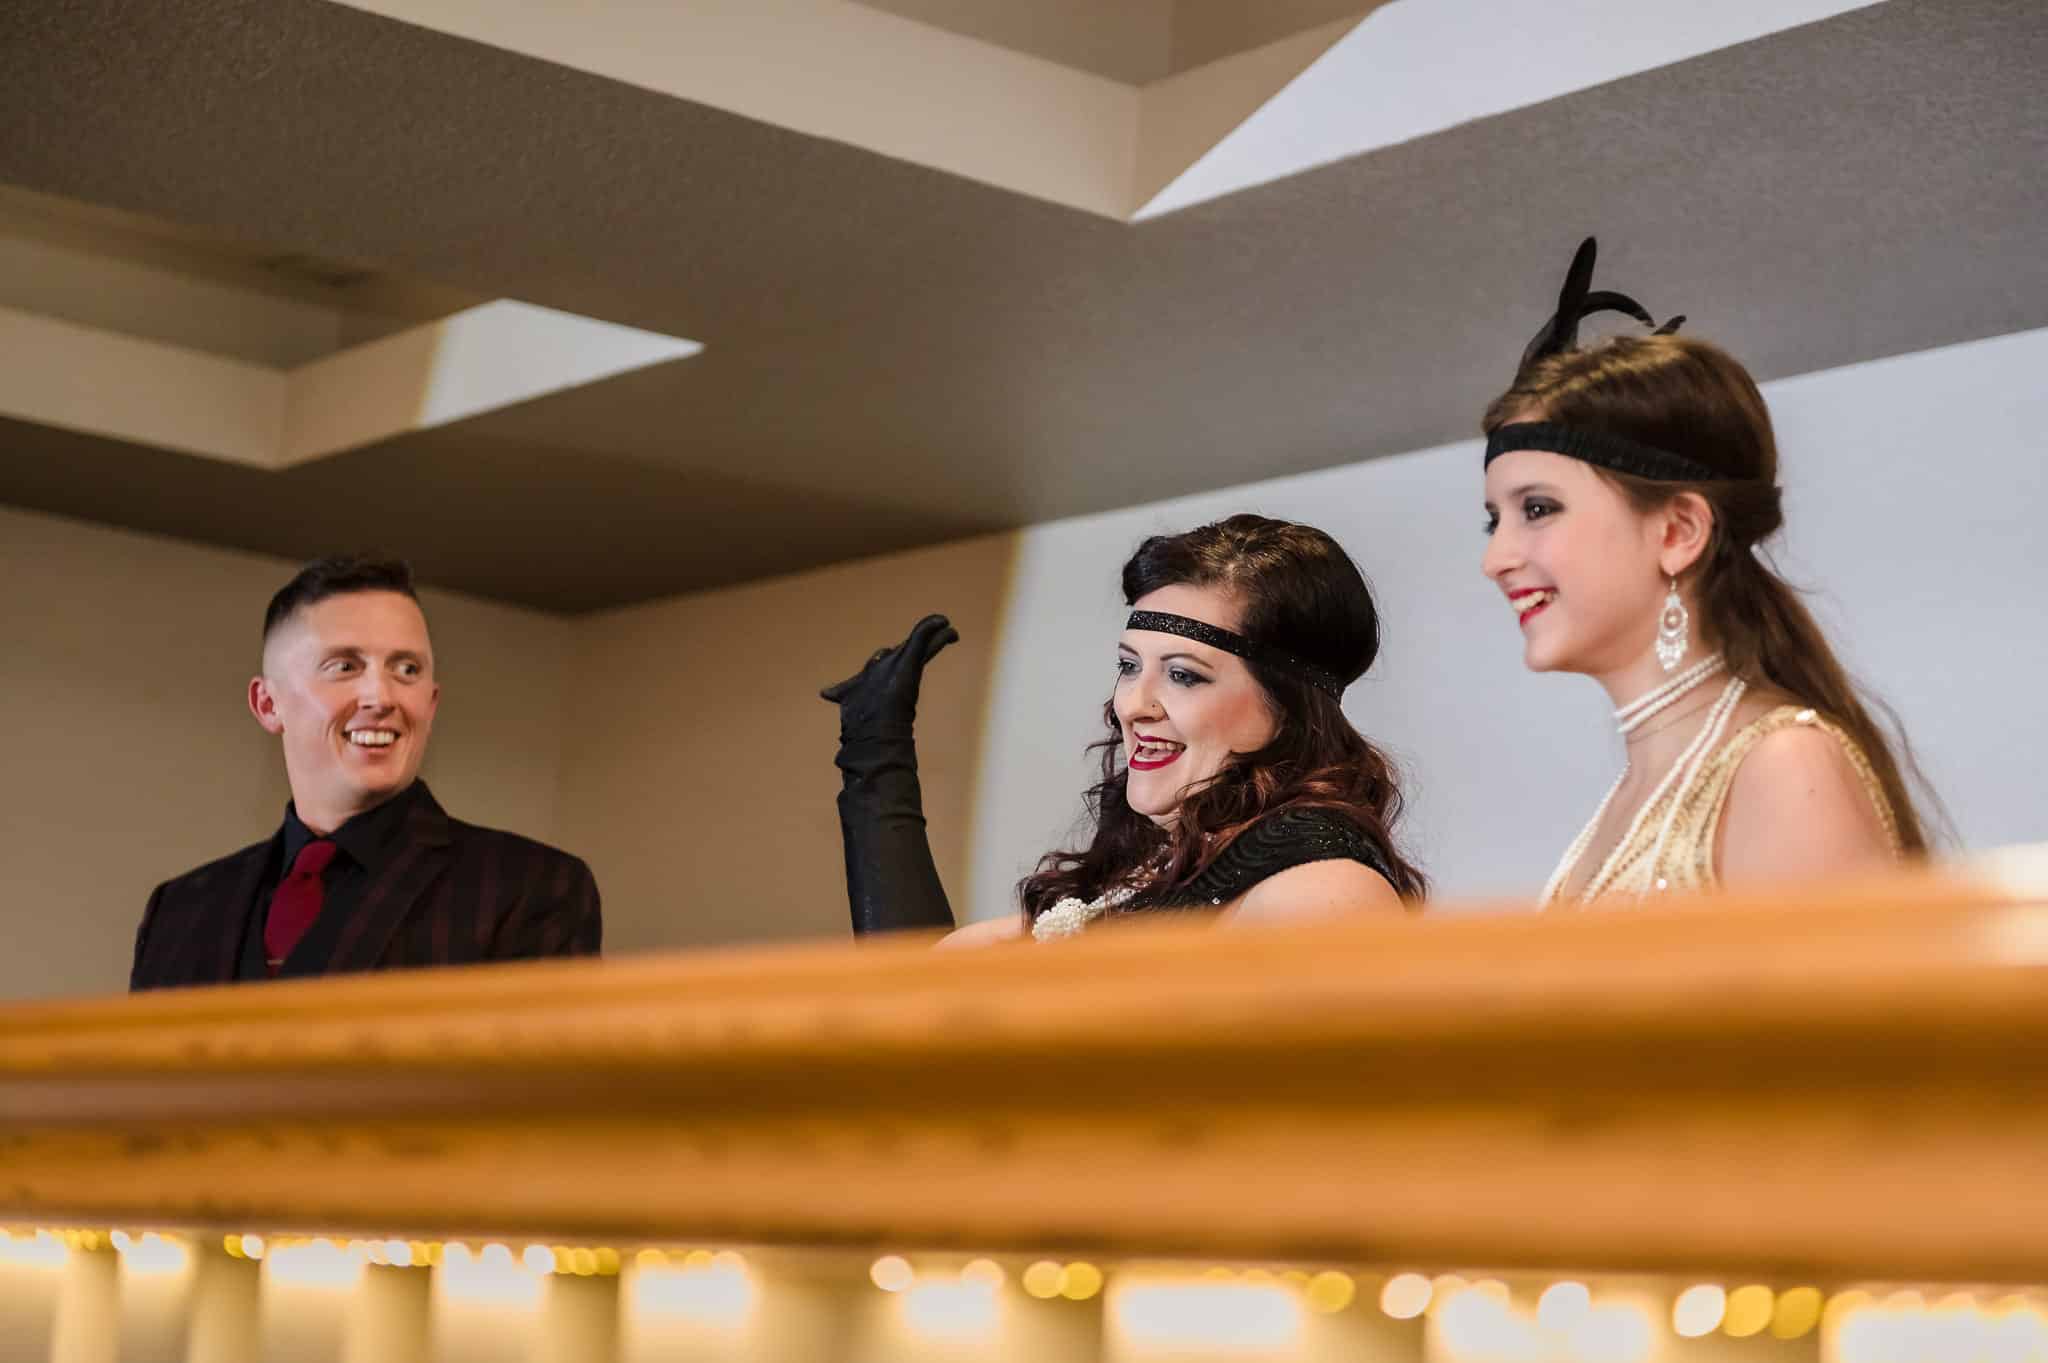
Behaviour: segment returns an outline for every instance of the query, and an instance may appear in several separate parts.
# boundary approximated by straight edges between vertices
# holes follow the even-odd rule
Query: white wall
[[[1497,593],[1481,576],[1480,440],[1036,528],[1023,533],[998,655],[977,793],[971,897],[976,917],[1007,910],[1016,877],[1070,827],[1085,774],[1078,757],[1108,689],[1112,643],[1120,626],[1116,570],[1140,537],[1244,510],[1309,521],[1336,535],[1369,574],[1385,619],[1382,660],[1345,705],[1356,725],[1404,759],[1413,798],[1410,837],[1442,896],[1533,895],[1621,760],[1602,692],[1586,679],[1528,675],[1520,665],[1520,635]],[[2048,485],[2042,437],[2048,418],[2048,331],[2035,331],[1766,384],[1780,440],[1787,508],[1781,560],[1791,580],[1816,590],[1815,606],[1852,668],[1897,709],[1967,846],[2048,838],[2047,711],[2038,701],[2048,669],[2048,615],[2040,603],[2048,568]]]

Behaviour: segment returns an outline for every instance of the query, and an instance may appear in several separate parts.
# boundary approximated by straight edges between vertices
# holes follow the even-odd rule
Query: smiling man
[[[461,823],[444,812],[419,776],[440,697],[428,627],[404,562],[344,556],[310,563],[272,598],[265,616],[261,673],[248,684],[248,705],[258,724],[280,738],[292,797],[280,828],[269,839],[160,885],[150,898],[137,939],[130,985],[135,989],[598,952],[601,934],[599,895],[582,860],[517,835]]]

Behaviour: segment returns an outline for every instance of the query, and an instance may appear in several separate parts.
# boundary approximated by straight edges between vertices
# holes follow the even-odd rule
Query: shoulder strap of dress
[[[1884,789],[1866,754],[1851,736],[1831,720],[1812,708],[1789,704],[1772,708],[1730,737],[1702,771],[1700,792],[1710,810],[1709,842],[1742,761],[1763,739],[1781,730],[1794,727],[1816,727],[1831,736],[1849,762],[1881,822],[1895,855],[1902,850],[1896,819]]]

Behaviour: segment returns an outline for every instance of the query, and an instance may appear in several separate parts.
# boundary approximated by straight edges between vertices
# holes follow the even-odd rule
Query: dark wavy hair
[[[1134,888],[1133,908],[1168,903],[1254,824],[1284,810],[1321,807],[1349,819],[1382,851],[1396,891],[1417,900],[1428,890],[1424,873],[1397,852],[1392,834],[1403,804],[1392,762],[1348,722],[1336,698],[1288,671],[1246,660],[1277,720],[1275,737],[1260,750],[1237,755],[1214,778],[1184,794],[1172,830],[1163,829],[1128,805],[1121,729],[1112,700],[1103,707],[1108,736],[1090,747],[1101,754],[1102,779],[1084,797],[1095,831],[1088,847],[1049,852],[1018,887],[1024,910],[1033,919],[1066,896],[1089,900],[1117,886]],[[1366,673],[1379,651],[1379,618],[1368,584],[1352,560],[1328,534],[1305,525],[1246,514],[1177,534],[1145,539],[1122,568],[1122,588],[1126,605],[1170,584],[1219,588],[1236,597],[1243,608],[1236,632],[1324,668],[1349,683]],[[1145,870],[1163,850],[1163,866]]]
[[[1723,654],[1731,674],[1775,689],[1826,715],[1847,733],[1868,758],[1889,803],[1904,851],[1918,856],[1929,848],[1928,826],[1906,777],[1913,772],[1940,824],[1947,821],[1894,715],[1861,688],[1843,665],[1797,590],[1754,552],[1784,524],[1778,482],[1779,456],[1768,408],[1753,378],[1729,352],[1694,337],[1618,337],[1540,360],[1489,405],[1481,424],[1488,434],[1511,420],[1541,419],[1588,431],[1618,436],[1684,456],[1721,476],[1706,482],[1654,481],[1595,467],[1641,513],[1652,512],[1688,491],[1702,497],[1714,515],[1710,543],[1694,570],[1706,638]]]

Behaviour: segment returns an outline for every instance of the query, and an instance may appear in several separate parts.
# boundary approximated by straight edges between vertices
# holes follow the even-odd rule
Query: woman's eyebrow
[[[1210,660],[1185,651],[1177,651],[1159,655],[1161,661],[1184,660],[1205,668],[1213,665]],[[1136,650],[1127,644],[1118,643],[1118,652],[1136,659],[1140,656]]]

